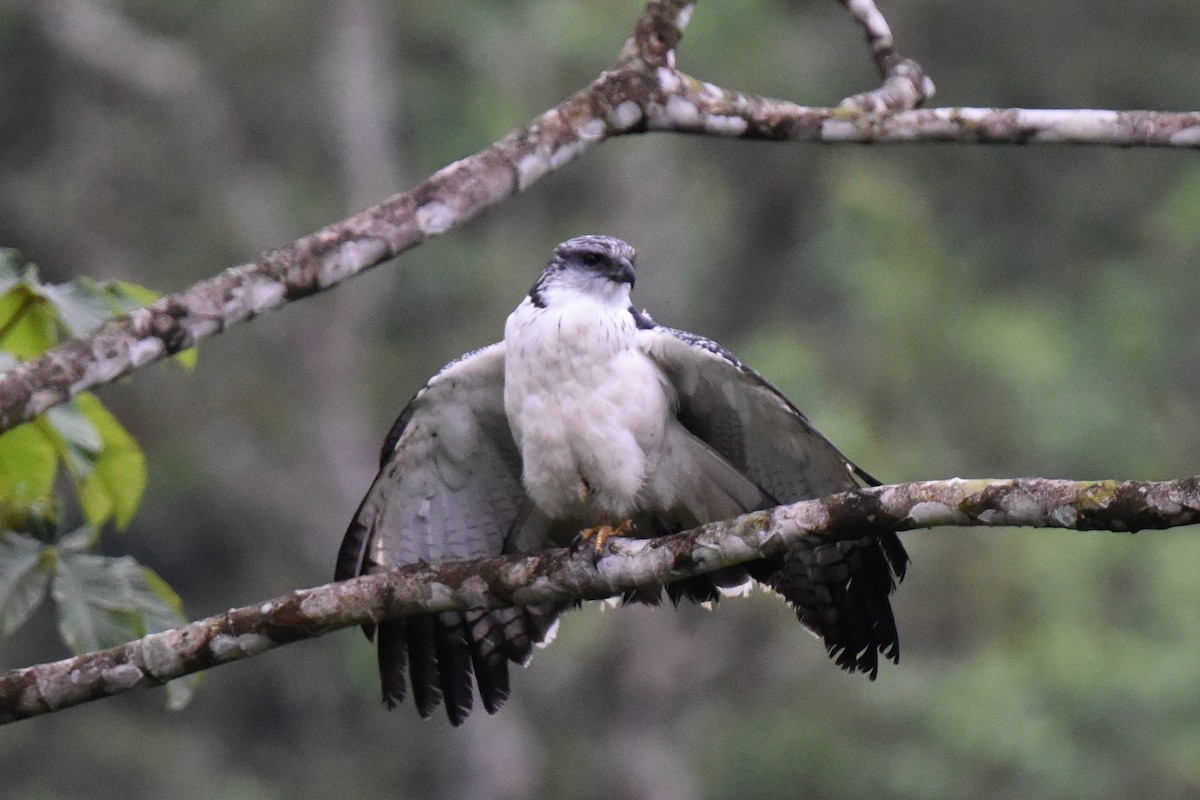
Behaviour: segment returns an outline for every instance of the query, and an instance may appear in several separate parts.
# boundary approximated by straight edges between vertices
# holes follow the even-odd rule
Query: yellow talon
[[[599,554],[607,540],[614,536],[625,536],[633,530],[632,520],[625,520],[615,527],[608,525],[602,525],[582,530],[579,534],[579,540],[583,542],[592,541],[595,553]]]

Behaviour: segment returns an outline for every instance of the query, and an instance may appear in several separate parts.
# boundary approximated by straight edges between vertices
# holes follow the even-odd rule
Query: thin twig
[[[868,113],[908,110],[918,107],[935,93],[934,83],[916,61],[901,56],[896,47],[887,21],[872,0],[839,0],[863,29],[877,67],[884,81],[880,88],[844,99],[840,104],[841,108]]]

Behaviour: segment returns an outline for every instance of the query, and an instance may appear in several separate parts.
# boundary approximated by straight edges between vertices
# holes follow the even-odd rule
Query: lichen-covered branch
[[[0,674],[0,725],[140,687],[156,686],[174,678],[254,655],[286,643],[389,617],[446,610],[607,598],[637,587],[654,585],[783,552],[786,547],[809,546],[847,537],[861,537],[866,530],[897,531],[946,526],[1019,526],[1121,531],[1168,528],[1200,522],[1200,477],[1168,482],[1083,482],[1041,479],[953,480],[882,486],[757,512],[680,534],[651,540],[613,539],[603,558],[557,550],[433,566],[413,566],[309,589],[221,614],[113,648]]]
[[[888,23],[872,0],[839,0],[863,29],[877,67],[883,80],[881,87],[873,91],[852,96],[842,101],[839,107],[858,112],[875,112],[907,110],[918,106],[935,93],[934,84],[918,63],[901,55],[896,48]]]
[[[604,72],[590,85],[503,139],[441,170],[416,187],[335,224],[226,271],[61,346],[0,376],[0,432],[27,420],[83,390],[98,386],[187,347],[232,325],[330,287],[457,226],[609,138],[625,134],[661,131],[788,141],[883,143],[925,141],[989,143],[1066,143],[1126,146],[1200,147],[1200,114],[1143,111],[1047,110],[951,108],[914,110],[932,91],[932,84],[915,62],[899,55],[884,17],[871,0],[841,0],[862,27],[885,83],[878,89],[846,99],[839,107],[813,107],[741,93],[697,80],[675,68],[674,53],[696,4],[683,0],[651,0],[639,18],[612,71]]]

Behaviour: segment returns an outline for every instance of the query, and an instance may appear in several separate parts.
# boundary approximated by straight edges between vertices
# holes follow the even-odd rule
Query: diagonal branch
[[[973,143],[1067,143],[1122,146],[1200,147],[1200,113],[1122,111],[953,108],[913,110],[933,89],[918,64],[899,55],[884,19],[871,0],[841,0],[864,29],[885,83],[877,90],[849,98],[837,107],[810,107],[733,91],[700,81],[676,69],[674,54],[695,4],[684,0],[650,0],[612,69],[529,124],[478,152],[444,168],[413,189],[266,254],[254,262],[236,266],[145,308],[106,324],[0,376],[0,433],[79,393],[105,383],[190,346],[237,323],[335,285],[459,225],[613,136],[658,131],[785,141],[884,143],[926,141]]]
[[[561,549],[474,561],[410,567],[303,590],[101,651],[0,674],[0,724],[55,711],[135,688],[156,686],[178,677],[257,654],[281,645],[385,618],[430,612],[607,598],[638,587],[651,586],[784,552],[789,547],[810,547],[870,531],[898,531],[949,526],[1017,526],[1122,531],[1169,528],[1200,522],[1200,476],[1171,482],[1083,482],[1044,479],[968,480],[957,479],[876,487],[757,512],[675,535],[649,540],[614,540],[609,552],[596,563]]]

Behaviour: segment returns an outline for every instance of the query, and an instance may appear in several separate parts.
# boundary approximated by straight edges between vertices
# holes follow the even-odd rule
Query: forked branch
[[[87,389],[98,386],[190,346],[233,325],[335,285],[459,225],[610,138],[627,134],[661,131],[772,140],[835,143],[856,142],[1067,143],[1124,146],[1200,147],[1200,113],[962,108],[916,109],[934,90],[918,63],[899,54],[886,21],[871,0],[840,0],[863,29],[884,82],[878,89],[851,97],[834,107],[813,107],[751,95],[705,83],[675,68],[675,53],[696,3],[683,0],[651,0],[640,16],[613,69],[530,123],[482,150],[444,168],[413,189],[261,256],[257,261],[236,266],[145,308],[106,324],[0,376],[0,431],[6,430]]]

